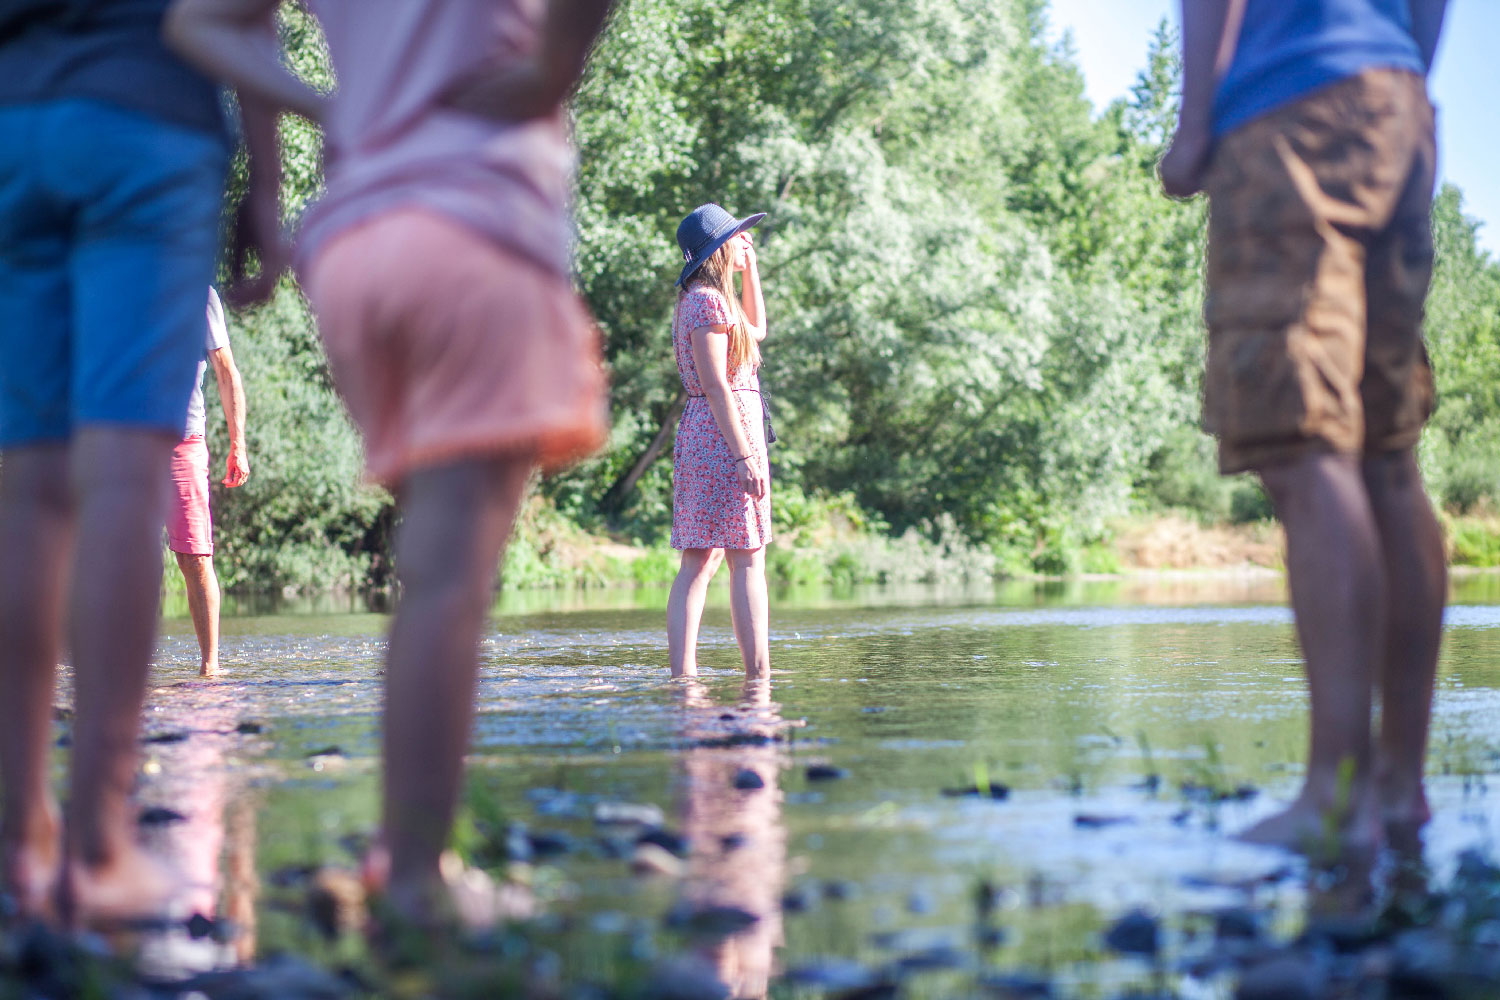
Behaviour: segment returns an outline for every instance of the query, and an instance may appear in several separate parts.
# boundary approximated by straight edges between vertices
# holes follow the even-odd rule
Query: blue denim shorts
[[[221,137],[166,123],[151,116],[92,99],[62,99],[0,106],[0,448],[67,440],[78,427],[104,424],[181,434],[205,339],[205,303],[218,249],[220,213],[228,151]]]

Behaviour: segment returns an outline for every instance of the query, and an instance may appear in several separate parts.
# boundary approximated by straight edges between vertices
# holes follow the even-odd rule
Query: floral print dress
[[[679,296],[673,319],[673,343],[679,374],[688,399],[678,427],[674,446],[673,523],[670,545],[676,549],[699,548],[757,549],[771,542],[770,492],[758,499],[750,497],[739,484],[734,456],[716,421],[702,387],[694,360],[691,333],[699,327],[730,324],[730,310],[721,292],[695,285]],[[754,461],[769,482],[769,469],[756,370],[747,364],[730,375],[732,406],[751,445]]]

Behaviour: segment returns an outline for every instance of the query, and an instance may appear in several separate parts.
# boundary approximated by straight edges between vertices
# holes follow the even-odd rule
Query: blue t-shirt
[[[1222,135],[1255,118],[1319,88],[1371,68],[1388,68],[1424,74],[1428,71],[1413,33],[1408,0],[1248,0],[1237,48],[1228,71],[1217,87],[1213,115],[1215,136]]]
[[[0,0],[0,103],[29,103],[61,98],[90,98],[135,110],[176,125],[227,136],[216,86],[169,50],[161,37],[161,22],[171,0]]]

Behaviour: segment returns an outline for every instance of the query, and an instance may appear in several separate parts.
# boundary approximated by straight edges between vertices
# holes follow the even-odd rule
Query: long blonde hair
[[[718,292],[723,296],[730,314],[728,338],[727,369],[731,378],[747,363],[753,368],[759,368],[761,359],[757,341],[750,333],[750,326],[739,297],[735,292],[733,278],[734,240],[723,245],[698,268],[683,285],[683,295],[694,285],[701,285]]]

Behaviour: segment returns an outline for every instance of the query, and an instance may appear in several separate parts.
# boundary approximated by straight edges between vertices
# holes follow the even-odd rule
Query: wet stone
[[[807,781],[826,781],[842,779],[848,777],[850,773],[847,769],[827,764],[814,764],[806,766],[805,774]]]
[[[1001,1000],[1050,1000],[1055,994],[1050,980],[1024,973],[1010,973],[984,976],[980,978],[980,982],[987,996]]]
[[[858,894],[858,888],[852,883],[841,880],[830,880],[823,885],[823,895],[825,899],[836,901],[842,901],[850,899]]]
[[[1159,951],[1159,921],[1142,910],[1137,909],[1128,913],[1115,922],[1105,933],[1104,940],[1107,946],[1119,953],[1147,956],[1153,956]]]
[[[636,841],[637,845],[653,844],[667,851],[678,858],[685,858],[690,852],[690,845],[687,839],[678,833],[664,828],[657,827],[643,831]]]
[[[616,825],[629,826],[660,827],[664,822],[665,817],[661,809],[654,805],[617,802],[602,802],[595,805],[593,818],[596,824],[605,826]]]
[[[756,771],[746,768],[737,772],[733,780],[733,787],[740,790],[752,790],[765,788],[765,781]]]
[[[785,975],[785,979],[792,984],[828,991],[846,991],[870,988],[880,983],[880,977],[868,967],[852,960],[837,958],[823,958],[791,968]]]
[[[235,728],[235,732],[242,735],[250,735],[261,734],[265,732],[267,727],[260,722],[247,720],[239,723]]]
[[[1251,966],[1241,977],[1234,994],[1235,1000],[1319,1000],[1323,995],[1323,977],[1313,957],[1297,953],[1284,953]]]
[[[734,905],[696,905],[684,903],[673,907],[665,917],[666,927],[691,934],[711,937],[726,937],[740,932],[759,922],[760,916]]]
[[[812,886],[803,885],[795,887],[782,895],[781,902],[782,911],[788,913],[800,913],[808,911],[814,907],[819,896]]]
[[[1011,791],[1010,787],[1000,783],[990,783],[986,788],[982,789],[975,785],[947,788],[941,789],[941,794],[946,797],[970,797],[987,798],[997,801],[1004,801],[1009,798]]]
[[[1080,829],[1100,829],[1113,826],[1132,824],[1136,821],[1132,817],[1089,814],[1076,814],[1073,819],[1074,826]]]
[[[192,940],[200,940],[214,933],[216,926],[214,921],[200,913],[194,913],[185,923],[185,928]]]
[[[684,866],[683,862],[667,850],[653,843],[638,843],[631,856],[630,865],[632,872],[638,875],[676,877],[682,874]]]
[[[1255,911],[1237,907],[1218,911],[1214,916],[1214,933],[1216,941],[1256,941],[1261,935],[1260,920]]]
[[[330,745],[319,749],[311,751],[305,754],[305,759],[310,759],[322,757],[340,757],[344,756],[343,750],[337,745]]]
[[[151,744],[171,744],[186,741],[191,734],[184,731],[167,731],[148,735],[144,738],[144,742]]]
[[[546,831],[527,835],[527,841],[533,856],[540,858],[553,857],[571,852],[575,846],[573,840],[566,834],[554,831],[550,832]]]
[[[145,826],[164,825],[184,821],[188,818],[183,814],[167,807],[157,806],[150,806],[142,809],[138,815],[137,820],[138,824]]]
[[[748,838],[742,833],[735,832],[723,836],[720,841],[721,850],[726,853],[737,850],[745,846],[748,842]]]
[[[644,995],[663,1000],[730,1000],[734,992],[721,981],[712,966],[704,960],[694,957],[679,956],[662,961],[651,972]]]

